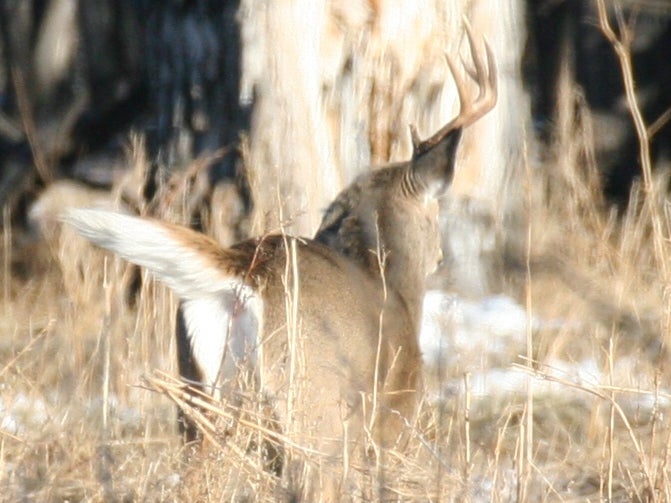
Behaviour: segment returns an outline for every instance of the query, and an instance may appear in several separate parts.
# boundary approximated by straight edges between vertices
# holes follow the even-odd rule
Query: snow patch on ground
[[[533,330],[539,328],[539,321],[529,317],[524,309],[507,296],[495,296],[476,301],[469,301],[452,294],[447,294],[440,291],[428,291],[424,300],[422,325],[420,335],[420,344],[426,365],[450,364],[459,359],[462,352],[484,351],[491,356],[500,356],[508,353],[511,347],[517,347],[525,344],[528,322]]]
[[[536,331],[543,328],[560,328],[564,325],[561,320],[542,320],[529,315],[524,308],[509,297],[500,295],[477,300],[467,300],[456,295],[437,291],[428,291],[424,301],[424,312],[420,336],[420,344],[427,373],[440,369],[456,369],[469,375],[469,392],[474,399],[496,398],[504,399],[513,395],[524,395],[532,389],[534,396],[592,400],[595,396],[578,388],[589,388],[607,396],[612,386],[618,387],[618,403],[630,411],[648,412],[671,406],[671,391],[663,389],[655,389],[653,378],[640,372],[635,358],[619,358],[610,372],[593,359],[571,362],[556,360],[546,361],[537,371],[525,370],[520,364],[524,363],[520,356],[526,354],[526,339],[528,330]],[[464,388],[464,378],[444,381],[439,392],[442,396],[453,396]]]
[[[48,408],[46,402],[41,399],[29,397],[23,394],[15,395],[10,403],[6,397],[0,397],[0,430],[11,435],[20,435],[28,430],[40,428],[49,420]]]
[[[58,397],[50,400],[40,397],[30,396],[22,393],[18,393],[13,396],[0,396],[0,432],[19,437],[42,431],[52,423],[67,419],[68,416],[72,414],[74,405],[78,416],[87,418],[92,421],[100,420],[105,402],[99,398],[93,398],[80,404],[73,404],[67,400],[59,405]],[[142,423],[142,412],[136,408],[120,406],[118,398],[112,394],[108,400],[108,412],[121,426],[131,428],[139,428]],[[60,417],[53,417],[56,413]],[[60,400],[66,400],[62,396]]]

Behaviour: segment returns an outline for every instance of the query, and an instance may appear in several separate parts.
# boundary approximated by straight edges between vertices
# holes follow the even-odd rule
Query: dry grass
[[[659,275],[645,196],[636,190],[631,211],[615,219],[599,198],[599,185],[583,148],[586,131],[568,138],[576,156],[546,161],[551,176],[531,170],[528,225],[533,261],[553,250],[554,267],[529,267],[527,307],[534,313],[566,320],[562,326],[530,333],[532,362],[514,355],[524,352],[511,347],[510,363],[540,380],[556,384],[553,392],[472,396],[461,366],[444,369],[440,381],[462,384],[447,391],[436,382],[430,382],[418,424],[409,426],[414,439],[408,452],[390,454],[368,466],[352,466],[357,481],[355,499],[376,500],[383,485],[401,500],[544,501],[671,501],[668,469],[671,428],[665,418],[671,402],[664,336],[668,320],[667,282]],[[175,426],[175,404],[185,401],[181,384],[168,377],[176,374],[172,331],[175,303],[168,292],[145,277],[133,291],[135,270],[64,232],[57,232],[50,250],[37,264],[24,255],[31,252],[5,227],[2,277],[0,397],[2,492],[4,500],[73,501],[148,500],[273,501],[291,496],[291,489],[305,482],[302,472],[281,479],[268,470],[268,456],[248,447],[262,445],[260,434],[284,441],[284,456],[315,457],[313,453],[273,432],[256,416],[264,406],[250,396],[243,410],[215,403],[210,415],[196,418],[206,432],[208,448],[200,455],[183,451]],[[609,382],[588,384],[571,375],[559,376],[544,364],[552,358],[572,362],[594,357]],[[621,362],[634,360],[635,366],[622,373]],[[173,206],[163,214],[174,221],[177,212]],[[186,459],[201,456],[197,463],[187,464]],[[556,151],[567,153],[566,145],[559,144]],[[551,183],[552,191],[536,190]]]
[[[446,368],[429,378],[418,424],[407,425],[412,437],[409,450],[371,459],[369,466],[351,466],[357,486],[352,499],[372,500],[393,495],[401,500],[466,501],[671,501],[670,459],[671,453],[671,375],[666,364],[671,310],[669,306],[668,240],[658,238],[669,235],[671,216],[658,190],[665,180],[646,179],[644,190],[634,188],[629,211],[615,216],[600,197],[599,178],[590,151],[589,119],[560,121],[556,147],[538,168],[528,161],[525,233],[516,247],[523,251],[525,270],[509,287],[533,314],[564,323],[527,333],[527,348],[510,348],[507,366],[532,377],[526,393],[473,395],[467,364]],[[262,419],[264,404],[253,396],[233,404],[211,404],[205,396],[201,402],[211,413],[193,416],[205,433],[207,447],[199,454],[183,448],[176,430],[176,402],[188,408],[192,401],[172,377],[177,374],[172,330],[176,302],[165,289],[146,278],[136,282],[136,270],[54,227],[49,244],[25,244],[5,221],[2,246],[0,317],[0,498],[6,501],[268,501],[288,498],[307,478],[305,472],[276,477],[263,436],[282,442],[285,457],[320,459],[296,440],[284,438]],[[195,203],[187,197],[201,165],[195,165],[184,180],[173,180],[154,208],[139,208],[173,221],[185,220]],[[593,359],[605,379],[590,382],[553,370],[554,361],[578,362]],[[575,95],[568,89],[566,110],[571,110]]]

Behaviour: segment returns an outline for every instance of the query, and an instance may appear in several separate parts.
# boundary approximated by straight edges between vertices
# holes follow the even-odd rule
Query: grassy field
[[[376,500],[386,486],[402,500],[541,501],[671,501],[669,467],[671,395],[666,347],[669,321],[667,255],[656,255],[653,218],[661,218],[662,229],[669,229],[666,204],[635,188],[630,211],[615,215],[602,201],[594,164],[585,160],[585,146],[572,136],[570,149],[557,145],[563,155],[527,170],[526,211],[516,245],[519,266],[506,269],[507,291],[527,310],[529,326],[523,335],[495,353],[458,347],[461,357],[450,365],[426,367],[426,394],[410,448],[369,466],[352,466],[360,475],[355,499]],[[174,423],[181,389],[175,381],[176,363],[172,329],[176,304],[169,292],[124,263],[92,248],[52,220],[45,223],[49,239],[35,240],[5,224],[3,237],[0,360],[0,498],[9,501],[270,501],[289,496],[288,482],[263,469],[263,459],[247,448],[260,431],[259,421],[245,420],[232,408],[218,408],[214,416],[227,423],[226,438],[215,432],[198,462],[189,464]],[[298,445],[285,447],[288,456],[309,456]],[[517,387],[505,389],[510,376],[517,376]],[[163,209],[165,218],[175,219],[175,209]],[[533,319],[552,320],[556,323],[534,324]],[[290,482],[300,484],[301,473]]]
[[[373,501],[391,496],[403,501],[640,501],[671,502],[671,373],[667,365],[671,314],[670,212],[666,198],[667,174],[660,168],[655,179],[645,172],[642,186],[634,187],[628,209],[616,211],[604,203],[587,120],[559,125],[556,143],[543,157],[530,155],[523,170],[524,203],[501,251],[505,292],[525,309],[527,324],[519,335],[505,338],[492,331],[490,349],[454,343],[451,331],[459,320],[449,315],[438,321],[448,343],[448,356],[425,369],[426,388],[418,421],[408,426],[412,439],[408,449],[350,467],[356,481],[353,500]],[[256,418],[264,406],[249,396],[242,411],[232,404],[211,404],[212,415],[197,418],[207,436],[206,448],[198,454],[183,446],[176,428],[176,404],[184,399],[177,375],[173,328],[177,300],[164,288],[121,261],[94,249],[57,223],[53,207],[42,210],[40,240],[23,229],[13,230],[5,213],[1,245],[0,292],[0,501],[274,501],[291,498],[291,488],[302,484],[304,472],[276,476],[256,449],[265,424]],[[191,185],[176,179],[151,213],[172,221],[183,221]],[[283,445],[286,459],[314,456],[298,443]],[[81,204],[114,197],[73,188]],[[221,233],[204,219],[206,232]]]

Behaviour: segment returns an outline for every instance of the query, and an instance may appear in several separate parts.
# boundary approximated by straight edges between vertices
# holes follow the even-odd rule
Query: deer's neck
[[[405,269],[391,267],[385,271],[385,276],[384,281],[388,292],[393,292],[393,294],[401,300],[411,324],[417,335],[421,324],[422,308],[425,291],[425,279]]]

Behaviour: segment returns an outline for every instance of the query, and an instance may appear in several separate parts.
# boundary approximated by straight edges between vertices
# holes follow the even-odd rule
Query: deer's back
[[[409,318],[406,307],[394,291],[384,292],[381,277],[373,275],[336,251],[314,241],[275,236],[265,239],[260,250],[258,241],[242,243],[236,247],[246,248],[256,243],[256,265],[249,263],[264,305],[261,335],[262,387],[279,406],[279,414],[287,415],[287,407],[291,407],[291,418],[307,429],[326,430],[337,436],[341,435],[344,421],[349,420],[351,436],[359,436],[362,418],[370,419],[370,412],[374,409],[382,417],[390,416],[387,409],[394,408],[409,420],[414,411],[416,390],[420,385],[420,357],[415,328]],[[380,424],[379,431],[385,430],[385,441],[394,441],[401,424]],[[378,404],[373,407],[373,395]]]

